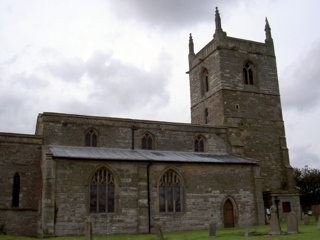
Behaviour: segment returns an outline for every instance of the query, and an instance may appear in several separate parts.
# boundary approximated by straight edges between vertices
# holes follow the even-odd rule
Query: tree
[[[307,167],[309,166],[305,166],[305,168],[294,168],[294,173],[295,185],[298,190],[299,190],[300,194],[300,202],[303,209],[306,212],[311,209],[311,205],[315,205],[320,204],[320,170],[318,169],[312,169]]]

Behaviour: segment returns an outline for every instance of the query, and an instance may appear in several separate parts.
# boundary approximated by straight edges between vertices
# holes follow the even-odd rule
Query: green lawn
[[[313,240],[320,239],[320,232],[317,228],[317,224],[314,220],[310,220],[310,225],[305,226],[302,221],[299,221],[299,234],[286,234],[287,230],[286,223],[281,223],[282,235],[276,236],[269,236],[268,233],[271,227],[267,225],[261,226],[255,226],[247,227],[250,230],[256,230],[257,234],[256,236],[243,237],[246,227],[224,229],[225,228],[217,229],[217,230],[215,239],[228,240],[248,239],[253,240],[259,239],[274,240],[288,239],[293,240]],[[195,231],[189,231],[169,233],[163,233],[164,240],[190,240],[213,239],[208,236],[208,230],[199,230]],[[157,240],[156,234],[142,234],[140,235],[125,235],[103,236],[93,236],[93,240]],[[35,240],[35,238],[16,236],[4,235],[0,235],[0,240]],[[83,240],[85,236],[71,237],[63,237],[45,238],[48,240]]]

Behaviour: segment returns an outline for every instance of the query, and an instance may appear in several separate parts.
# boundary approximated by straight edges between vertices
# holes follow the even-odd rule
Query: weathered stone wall
[[[261,166],[262,187],[263,191],[268,191],[272,189],[284,189],[288,187],[292,187],[288,175],[289,162],[284,160],[280,144],[280,138],[285,136],[282,114],[275,56],[274,53],[273,45],[249,41],[235,38],[225,37],[217,41],[213,40],[197,53],[192,61],[189,74],[190,80],[191,112],[192,123],[205,124],[205,109],[208,109],[207,123],[215,125],[224,125],[228,127],[229,141],[231,137],[237,137],[237,144],[242,149],[229,148],[230,153],[236,154],[257,161]],[[253,71],[254,85],[244,84],[243,77],[243,65],[249,60],[253,65]],[[201,89],[202,80],[200,75],[204,68],[208,68],[209,82],[209,90],[205,95]]]
[[[56,214],[55,235],[80,235],[84,234],[86,218],[90,220],[93,226],[93,234],[100,235],[123,233],[146,233],[148,230],[147,163],[140,163],[101,161],[80,161],[56,159]],[[150,173],[150,180],[151,232],[156,224],[161,224],[163,231],[172,231],[198,229],[205,229],[210,222],[216,222],[219,227],[223,227],[223,201],[230,196],[237,204],[237,217],[236,224],[241,226],[257,224],[253,170],[251,165],[243,165],[235,166],[227,165],[154,163],[149,167]],[[107,166],[116,176],[116,208],[115,213],[97,214],[89,212],[89,184],[91,175],[99,166]],[[164,172],[169,168],[176,170],[183,177],[183,212],[174,214],[159,213],[158,192],[158,182]]]
[[[284,125],[281,113],[280,98],[279,96],[260,94],[253,94],[249,92],[243,92],[240,94],[235,91],[224,91],[224,99],[228,99],[224,105],[226,116],[225,120],[227,125],[235,127],[229,129],[229,135],[234,135],[240,138],[243,144],[243,151],[241,155],[244,157],[252,159],[258,162],[261,168],[261,176],[263,179],[263,190],[268,191],[272,189],[283,189],[288,188],[286,168],[284,164],[282,154],[280,142],[280,137],[285,136]],[[234,105],[238,104],[238,110]]]
[[[134,145],[135,149],[141,149],[141,139],[144,133],[148,132],[153,135],[153,142],[154,150],[176,151],[194,151],[194,137],[200,134],[207,138],[208,151],[218,153],[226,153],[228,147],[226,131],[226,127],[202,126],[178,123],[174,123],[151,121],[136,120],[115,118],[82,116],[68,114],[44,113],[40,119],[43,127],[44,141],[46,145],[85,146],[85,131],[90,128],[97,130],[98,134],[98,147],[115,148],[130,149],[132,146],[132,131],[131,127],[134,126],[137,130],[134,131]]]
[[[19,234],[33,236],[37,236],[38,226],[39,207],[41,179],[40,167],[42,137],[38,136],[18,134],[0,133],[0,174],[1,178],[0,185],[0,224],[5,223],[5,229],[8,234]],[[20,184],[19,207],[12,207],[13,185],[13,178],[17,172],[20,176]]]
[[[208,228],[209,223],[216,222],[218,227],[224,227],[223,204],[227,197],[233,198],[237,206],[235,210],[236,219],[235,226],[245,226],[257,224],[257,217],[256,200],[254,190],[254,180],[252,167],[246,166],[217,165],[181,164],[156,164],[151,167],[153,177],[151,181],[151,201],[152,225],[161,224],[163,231],[171,231]],[[183,178],[185,184],[184,193],[184,205],[182,213],[172,214],[167,214],[159,213],[157,186],[157,181],[162,175],[167,168],[177,169]]]

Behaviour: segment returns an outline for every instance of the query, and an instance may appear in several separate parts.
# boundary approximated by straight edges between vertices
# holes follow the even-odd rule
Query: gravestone
[[[215,237],[216,235],[216,223],[210,223],[209,226],[209,237]]]
[[[317,229],[320,230],[320,218],[319,216],[317,223]]]
[[[158,223],[157,225],[156,223],[155,228],[157,236],[157,240],[163,240],[163,237],[161,227]]]
[[[317,222],[320,214],[320,205],[314,205],[310,206],[312,207],[312,213],[316,219],[316,223]]]
[[[270,208],[271,215],[270,222],[270,230],[269,234],[272,235],[279,235],[281,234],[281,230],[277,214],[277,210],[276,206],[272,205]]]
[[[246,227],[244,235],[245,237],[249,236],[249,229],[247,228]]]
[[[309,225],[310,223],[309,216],[310,215],[306,214],[304,216],[304,225]]]
[[[85,228],[85,240],[92,240],[92,223],[90,221],[86,221]]]
[[[288,212],[287,219],[287,226],[288,234],[294,234],[298,233],[298,219],[296,215],[292,212],[290,212],[289,214]]]

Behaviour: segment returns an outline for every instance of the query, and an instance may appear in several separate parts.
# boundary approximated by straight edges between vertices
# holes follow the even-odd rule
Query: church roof
[[[231,155],[225,154],[220,154],[197,152],[188,152],[166,151],[142,150],[120,149],[90,147],[59,146],[50,145],[49,148],[52,153],[54,158],[58,158],[96,160],[133,161],[144,161],[167,162],[174,162],[207,163],[236,164],[246,164],[255,165],[255,162]]]

